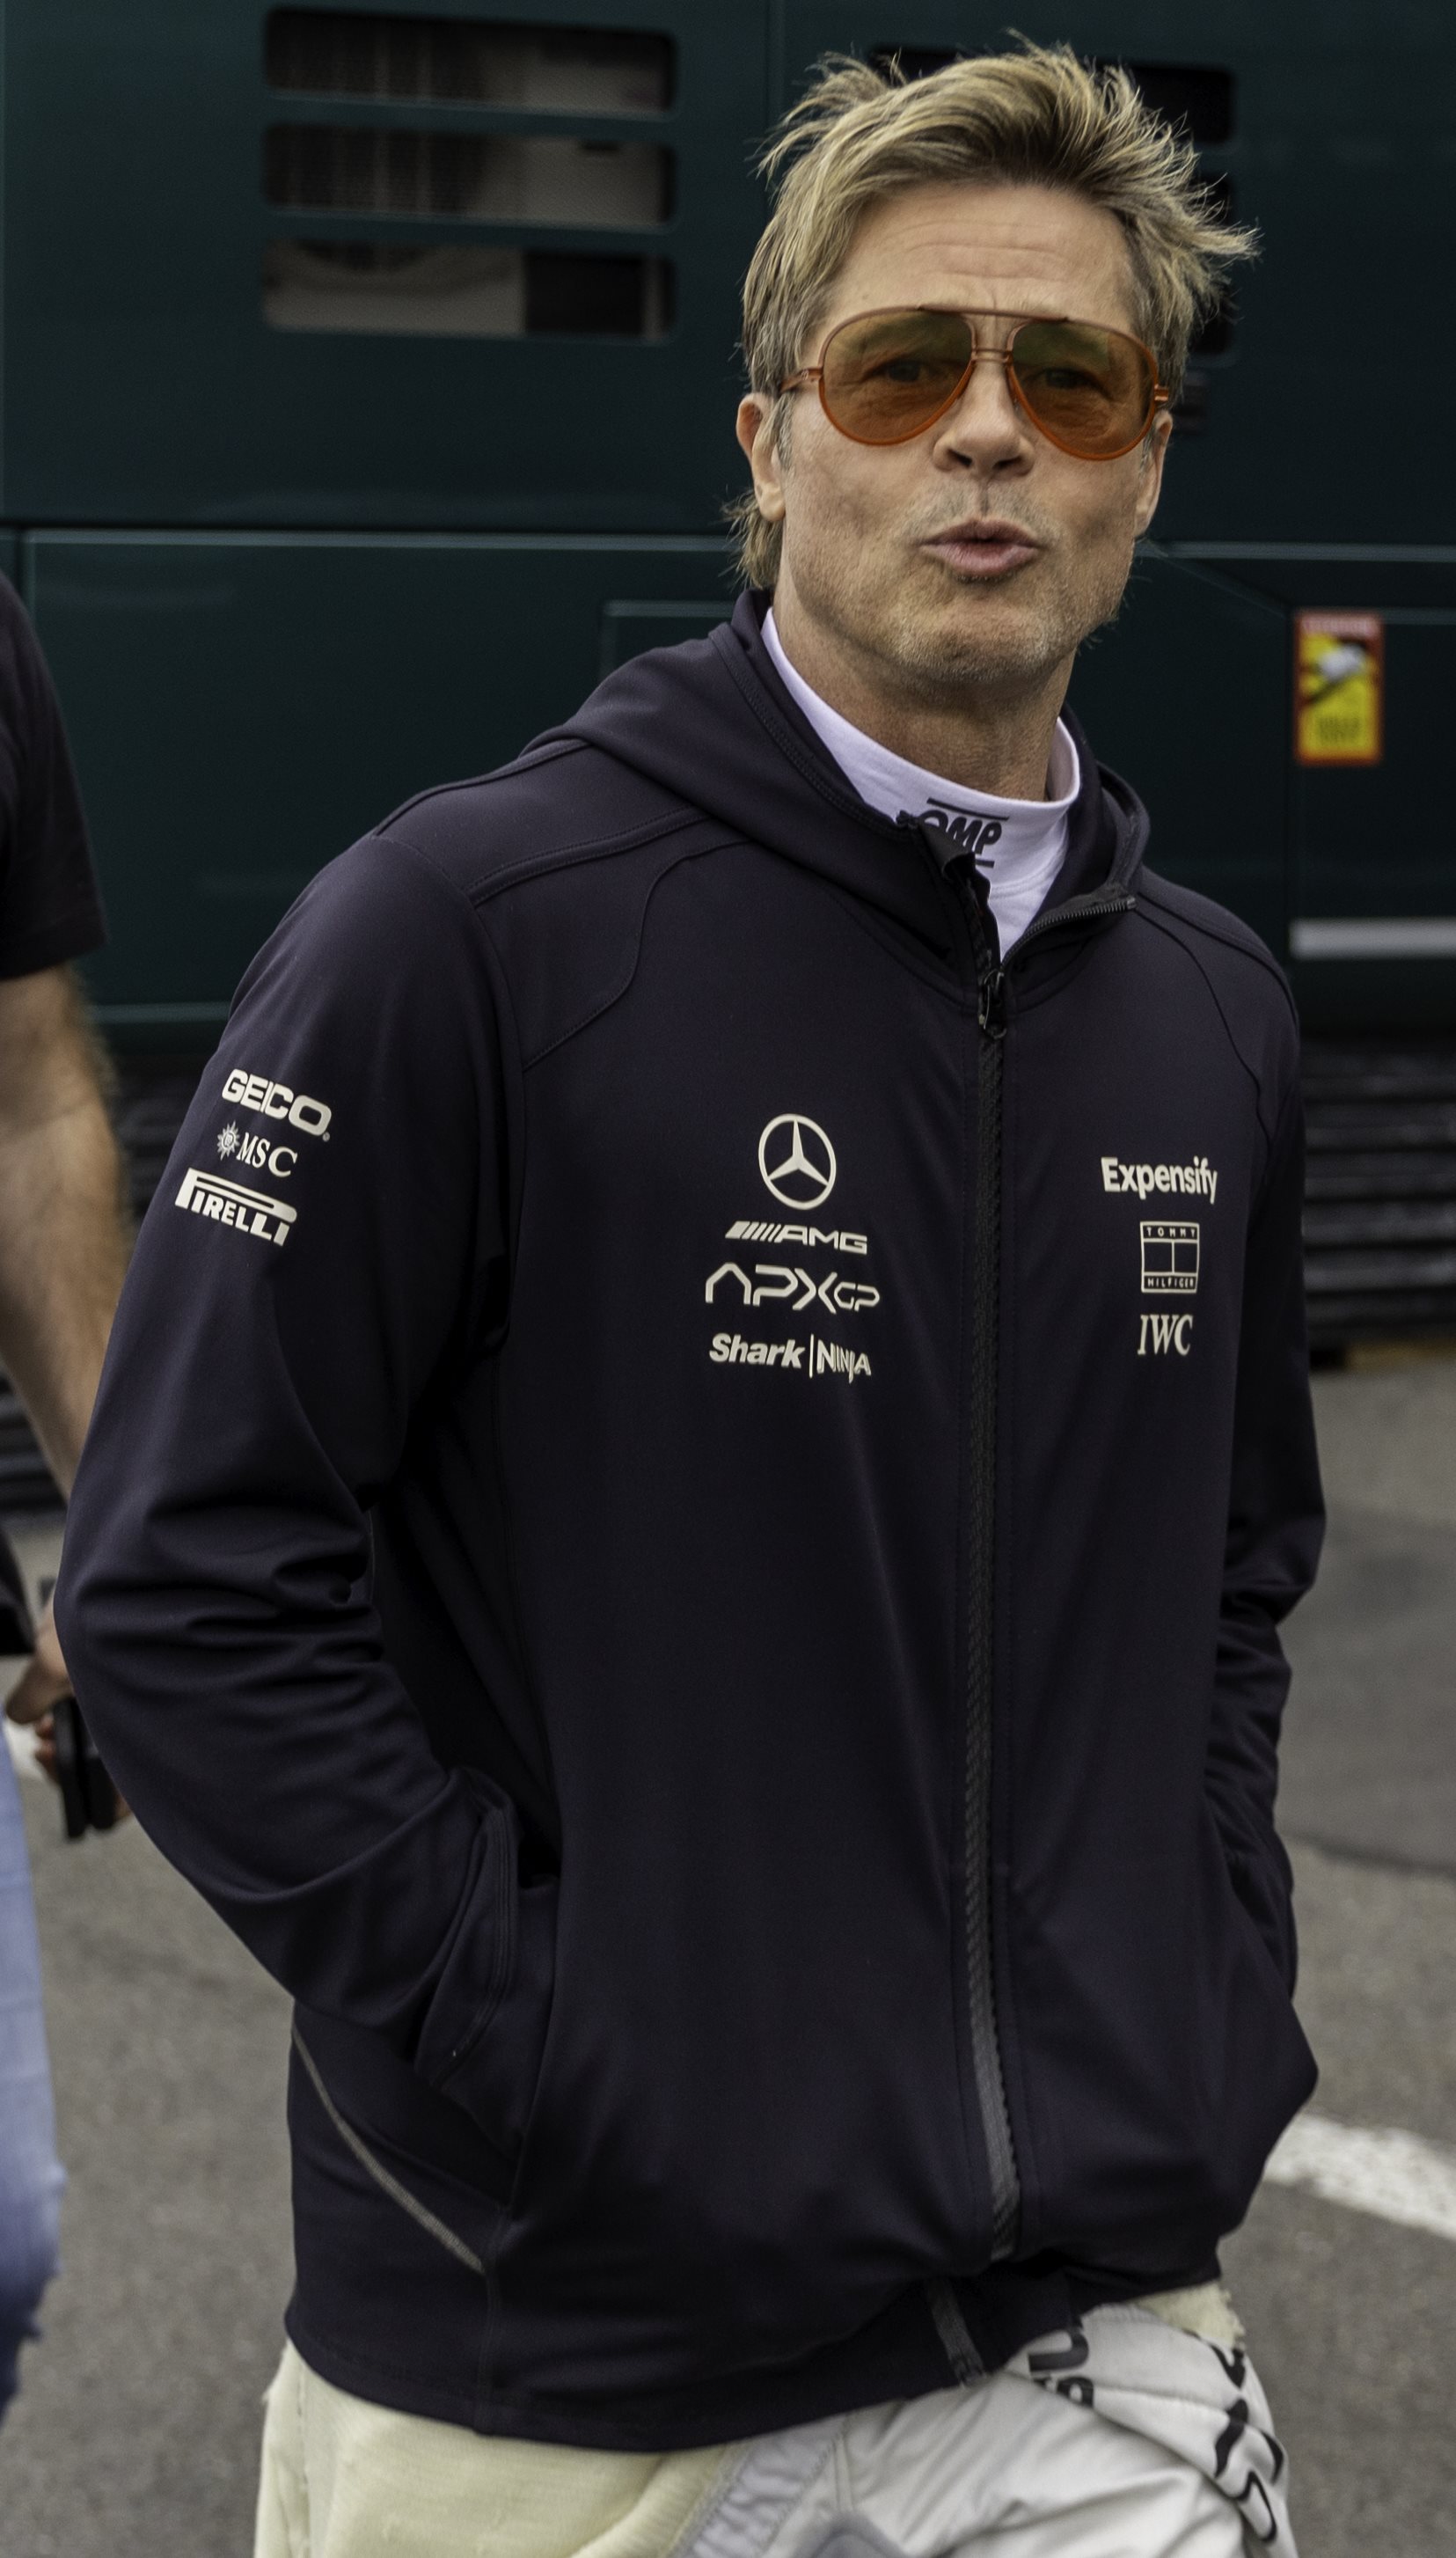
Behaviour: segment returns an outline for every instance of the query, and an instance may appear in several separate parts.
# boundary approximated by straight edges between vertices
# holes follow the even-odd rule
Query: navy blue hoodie
[[[715,2442],[967,2379],[1092,2302],[1205,2279],[1314,2070],[1294,2014],[1289,1871],[1273,1827],[1283,1615],[1312,1578],[1321,1520],[1301,1310],[1297,1030],[1280,973],[1241,923],[1143,869],[1143,812],[1087,755],[1063,878],[1003,968],[973,873],[863,806],[785,698],[747,603],[714,638],[636,660],[511,768],[418,799],[319,875],[251,967],[140,1238],[71,1510],[58,1624],[98,1743],[151,1835],[294,1996],[295,2342],[317,2371],[364,2397],[492,2432],[632,2449]]]

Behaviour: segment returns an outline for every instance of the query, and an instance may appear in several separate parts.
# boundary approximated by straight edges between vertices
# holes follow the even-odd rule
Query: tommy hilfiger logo
[[[1196,1294],[1199,1277],[1200,1229],[1198,1222],[1153,1220],[1140,1223],[1141,1263],[1141,1291],[1144,1295],[1183,1296]]]

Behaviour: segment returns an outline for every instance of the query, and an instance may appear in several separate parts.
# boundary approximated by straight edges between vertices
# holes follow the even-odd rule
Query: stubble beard
[[[892,595],[880,625],[880,654],[906,694],[925,704],[949,705],[970,692],[1005,698],[1037,692],[1072,660],[1083,641],[1118,613],[1126,581],[1126,568],[1110,563],[1095,577],[1073,575],[1054,551],[1043,550],[1034,562],[995,581],[960,580],[931,562],[929,595],[919,578],[907,577]],[[1037,586],[1023,598],[1016,592],[1031,578]]]
[[[1081,576],[1049,540],[1033,562],[996,580],[961,580],[915,545],[892,581],[879,576],[873,560],[851,563],[820,551],[793,566],[797,591],[812,616],[833,628],[884,692],[921,707],[954,708],[969,694],[1011,699],[1038,692],[1065,666],[1089,635],[1117,617],[1131,559],[1099,561]],[[1017,609],[1016,591],[1030,577],[1038,587]]]

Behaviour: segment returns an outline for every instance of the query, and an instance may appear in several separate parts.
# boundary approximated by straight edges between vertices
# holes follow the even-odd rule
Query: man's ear
[[[739,404],[736,422],[736,439],[750,462],[759,510],[765,521],[782,522],[785,513],[782,461],[773,438],[771,423],[775,403],[765,394],[750,393]]]
[[[1172,417],[1164,410],[1155,419],[1143,449],[1134,522],[1134,537],[1139,538],[1146,533],[1155,513],[1160,497],[1165,456],[1173,425]]]

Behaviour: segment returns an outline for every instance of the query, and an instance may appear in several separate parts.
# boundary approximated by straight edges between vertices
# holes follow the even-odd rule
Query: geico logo
[[[848,1254],[862,1256],[867,1254],[867,1237],[843,1230],[822,1230],[809,1225],[763,1221],[737,1220],[727,1231],[727,1239],[751,1241],[778,1246],[790,1244],[806,1248],[821,1246]]]
[[[331,1107],[304,1094],[295,1094],[292,1088],[281,1082],[235,1069],[227,1077],[222,1088],[223,1099],[276,1119],[285,1119],[304,1133],[324,1138],[331,1119]]]
[[[761,1341],[746,1341],[738,1334],[718,1333],[713,1338],[709,1355],[713,1363],[738,1363],[801,1370],[804,1357],[804,1344],[771,1344]]]
[[[1194,1318],[1190,1313],[1180,1315],[1144,1313],[1139,1318],[1140,1325],[1137,1356],[1163,1354],[1172,1351],[1181,1356],[1188,1356]]]
[[[713,1303],[720,1283],[732,1281],[739,1285],[744,1305],[793,1300],[787,1309],[798,1314],[817,1301],[827,1312],[848,1314],[865,1310],[881,1302],[878,1290],[867,1284],[841,1278],[833,1270],[820,1282],[800,1267],[754,1264],[753,1279],[735,1262],[726,1262],[713,1273],[706,1285],[706,1302]]]

